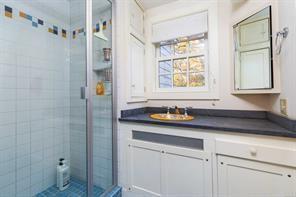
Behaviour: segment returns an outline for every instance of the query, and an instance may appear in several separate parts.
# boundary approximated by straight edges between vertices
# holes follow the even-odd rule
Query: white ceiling
[[[138,0],[141,5],[142,5],[145,10],[148,9],[163,5],[169,3],[176,1],[178,0]]]

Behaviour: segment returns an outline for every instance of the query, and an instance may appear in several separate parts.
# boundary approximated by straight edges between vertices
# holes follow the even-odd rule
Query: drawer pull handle
[[[254,148],[250,148],[250,152],[252,156],[256,156],[257,154],[257,150]]]

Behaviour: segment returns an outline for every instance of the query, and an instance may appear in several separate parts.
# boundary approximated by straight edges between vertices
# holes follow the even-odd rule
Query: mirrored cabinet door
[[[248,90],[265,89],[269,89],[273,88],[272,73],[272,48],[271,15],[271,7],[268,7],[253,15],[237,24],[233,27],[234,31],[235,57],[235,90]]]

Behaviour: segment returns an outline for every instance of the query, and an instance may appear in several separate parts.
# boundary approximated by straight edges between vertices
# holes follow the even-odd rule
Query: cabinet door
[[[139,39],[144,37],[144,13],[143,11],[136,2],[135,0],[130,0],[130,21],[131,33],[135,36],[139,38]]]
[[[167,147],[164,149],[163,170],[163,189],[164,195],[169,197],[173,196],[184,197],[188,196],[193,197],[203,196],[204,197],[208,197],[212,196],[212,165],[211,154],[203,151],[194,150],[185,148],[173,147]]]
[[[131,35],[130,38],[130,71],[131,81],[130,79],[131,85],[130,83],[131,89],[131,97],[134,98],[143,98],[145,94],[144,75],[144,62],[145,48],[143,43],[142,43],[137,39]]]
[[[133,194],[135,196],[161,196],[161,155],[160,146],[156,144],[143,142],[134,141],[130,141],[128,146],[128,169],[129,185],[129,189]]]
[[[271,39],[272,39],[270,21],[270,8],[266,8],[253,16],[239,23],[234,29],[235,43],[235,88],[238,90],[250,90],[269,89],[273,88],[272,74]]]
[[[203,151],[160,144],[136,140],[129,140],[128,155],[128,165],[129,189],[132,193],[129,195],[134,196],[161,196],[170,197],[174,196],[179,197],[196,197],[201,196],[212,197],[212,161],[211,154]]]
[[[281,197],[296,196],[296,174],[295,169],[266,163],[224,156],[218,156],[218,196],[225,197],[272,197]]]

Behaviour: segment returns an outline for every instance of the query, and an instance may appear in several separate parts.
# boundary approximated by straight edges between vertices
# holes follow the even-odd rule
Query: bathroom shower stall
[[[116,114],[115,71],[113,64],[113,11],[112,0],[103,0],[0,0],[0,167],[0,197],[29,196],[97,196],[104,195],[115,189],[117,184],[116,159],[116,122],[114,118]],[[61,157],[66,160],[65,165],[70,167],[70,183],[68,188],[62,191],[56,187],[57,177],[57,166]]]

